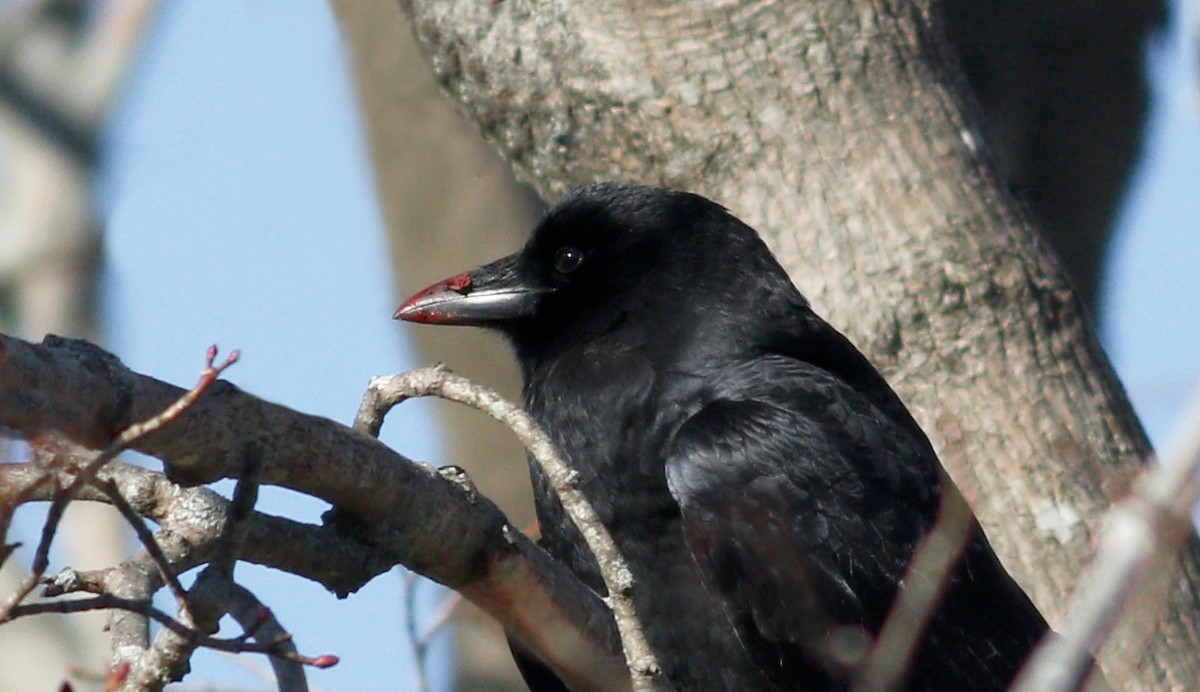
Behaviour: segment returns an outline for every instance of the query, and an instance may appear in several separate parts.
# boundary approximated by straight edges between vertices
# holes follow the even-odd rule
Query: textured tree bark
[[[872,2],[544,3],[516,0],[495,3],[408,0],[403,5],[440,81],[466,108],[519,172],[550,199],[579,184],[609,178],[693,189],[723,203],[760,230],[816,308],[867,352],[914,410],[977,512],[1005,562],[1052,621],[1060,619],[1068,595],[1093,552],[1093,528],[1149,452],[1148,443],[1061,273],[992,167],[927,3]],[[1181,689],[1200,677],[1197,563],[1188,559],[1140,660],[1124,641],[1102,658],[1114,682],[1137,689]]]
[[[163,460],[168,483],[158,484],[169,494],[178,492],[177,484],[199,484],[242,475],[248,445],[260,451],[258,480],[324,499],[338,510],[322,518],[330,540],[344,539],[368,547],[370,560],[356,565],[352,556],[343,565],[354,588],[397,563],[456,590],[502,624],[520,644],[551,664],[561,678],[581,690],[623,690],[630,684],[609,608],[597,595],[510,523],[504,514],[462,474],[413,463],[370,436],[321,417],[304,414],[261,400],[220,379],[166,426],[134,440],[131,448]],[[87,342],[50,336],[37,346],[0,334],[0,428],[32,441],[58,436],[87,449],[105,449],[130,426],[155,416],[181,397],[185,390],[128,370],[118,359]],[[221,541],[222,518],[205,514],[199,502],[182,501],[160,523],[164,529],[174,523],[200,523],[214,545]],[[322,583],[329,571],[316,563],[301,565],[276,553],[272,566],[297,569]],[[276,534],[262,543],[286,544],[281,524],[257,515],[249,522]],[[20,489],[5,488],[0,502],[29,500]],[[143,650],[150,639],[139,632],[125,639]],[[124,489],[139,497],[150,488],[135,481]],[[3,475],[20,482],[19,471],[8,467]],[[113,652],[122,659],[141,654],[126,649]],[[130,497],[130,502],[147,511],[146,500]],[[141,599],[148,591],[113,595]],[[310,525],[309,534],[326,530]]]

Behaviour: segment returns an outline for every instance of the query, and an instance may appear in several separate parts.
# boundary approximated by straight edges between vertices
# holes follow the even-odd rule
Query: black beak
[[[508,321],[532,315],[541,295],[551,291],[525,277],[521,270],[521,257],[514,254],[468,272],[459,274],[434,284],[413,295],[399,307],[393,315],[394,319],[418,323],[460,325],[485,325]]]

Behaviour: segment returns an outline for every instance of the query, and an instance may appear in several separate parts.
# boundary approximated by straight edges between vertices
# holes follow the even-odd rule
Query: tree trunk
[[[1125,185],[1138,154],[1149,99],[1143,57],[1150,34],[1163,23],[1166,13],[1164,0],[1049,0],[1045,2],[954,0],[938,0],[951,42],[987,120],[989,143],[1001,160],[1011,183],[1021,190],[1042,235],[1055,250],[1077,294],[1095,321],[1099,319],[1104,258]]]
[[[53,333],[97,339],[102,331],[97,306],[102,230],[92,186],[98,160],[95,148],[109,110],[140,47],[157,4],[151,0],[100,3],[30,3],[6,7],[0,17],[0,245],[0,331],[36,338]],[[108,638],[102,632],[105,614],[95,613],[72,619],[57,617],[23,621],[0,632],[0,647],[6,663],[0,667],[0,689],[48,689],[61,683],[72,666],[92,667],[107,659]],[[113,563],[126,552],[128,533],[123,521],[107,508],[81,504],[69,511],[62,533],[71,563],[89,565]],[[13,593],[20,578],[15,561],[0,572],[0,593]],[[14,456],[4,440],[0,442],[6,458]]]
[[[817,310],[846,332],[880,367],[917,416],[976,510],[1006,564],[1052,621],[1060,619],[1075,582],[1093,554],[1093,535],[1102,514],[1149,454],[1149,445],[1060,271],[991,167],[980,132],[927,1],[912,3],[844,2],[562,3],[410,0],[403,5],[442,85],[461,101],[520,174],[551,199],[579,184],[612,178],[695,190],[713,198],[759,229]],[[1127,648],[1102,659],[1114,683],[1139,689],[1181,689],[1200,678],[1197,563],[1188,560],[1142,657]]]
[[[393,0],[333,0],[331,4],[350,50],[382,210],[385,218],[398,298],[405,297],[433,281],[487,261],[516,247],[535,221],[541,203],[529,189],[518,185],[502,159],[480,138],[472,124],[439,91]],[[447,431],[447,458],[464,465],[483,493],[495,501],[516,525],[528,528],[534,520],[530,483],[522,472],[525,452],[515,438],[500,426],[481,422],[478,413],[460,406],[447,406],[441,410]],[[444,361],[458,372],[496,388],[515,400],[519,395],[519,380],[507,347],[493,335],[474,330],[410,330],[423,362]],[[456,628],[457,679],[464,689],[524,690],[503,638],[487,617],[475,617]]]

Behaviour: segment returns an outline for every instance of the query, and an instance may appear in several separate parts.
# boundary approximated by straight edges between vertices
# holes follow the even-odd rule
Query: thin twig
[[[244,641],[257,634],[258,627],[266,622],[260,616],[270,617],[270,611],[262,606],[251,593],[233,584],[233,575],[257,497],[258,478],[261,470],[261,454],[256,444],[251,441],[242,451],[242,466],[226,520],[217,541],[216,550],[197,578],[188,595],[188,618],[183,621],[198,631],[208,634],[217,632],[221,618],[227,614],[234,615],[248,630],[236,640]],[[200,643],[163,631],[137,666],[135,682],[140,683],[144,680],[157,682],[173,679],[186,673],[192,653]],[[278,667],[276,671],[281,688],[298,692],[307,689],[307,683],[302,673],[288,666]],[[293,648],[289,642],[284,648]],[[282,628],[274,627],[282,634]]]
[[[128,426],[102,454],[110,454],[114,455],[123,451],[139,439],[176,420],[202,396],[216,381],[222,372],[237,362],[240,357],[240,351],[233,350],[222,364],[214,365],[219,350],[215,344],[206,350],[206,364],[196,384],[161,412],[145,421]],[[91,466],[99,467],[105,463],[97,459]]]
[[[428,682],[425,670],[427,646],[421,641],[418,622],[417,611],[416,587],[419,582],[419,577],[415,572],[405,571],[402,576],[402,582],[404,593],[406,630],[413,649],[414,659],[414,686],[418,692],[428,692]]]
[[[433,639],[450,621],[456,613],[464,598],[458,592],[449,592],[442,601],[438,609],[429,620],[422,631],[418,640],[422,646],[427,648]]]
[[[232,581],[233,572],[246,540],[250,519],[254,514],[262,468],[262,452],[256,444],[248,443],[243,455],[243,470],[238,479],[230,504],[230,513],[215,557],[197,581],[206,583],[219,573],[222,584],[220,599],[223,610],[231,615],[243,626],[244,634],[237,638],[243,642],[253,636],[257,641],[281,642],[280,646],[294,656],[298,654],[290,636],[281,625],[270,608],[266,607],[252,592]],[[303,668],[290,659],[271,658],[279,692],[308,692],[308,684]],[[337,657],[326,656],[322,659],[330,666],[337,662]]]
[[[214,365],[218,350],[214,344],[206,351],[206,365],[196,385],[155,416],[126,428],[101,452],[82,468],[78,470],[72,482],[59,492],[52,503],[45,522],[30,574],[15,593],[0,608],[0,622],[4,621],[9,613],[29,595],[43,577],[48,566],[49,549],[66,506],[102,467],[141,438],[176,420],[185,411],[213,384],[222,372],[238,360],[239,352],[234,350],[223,364]]]
[[[1100,538],[1098,555],[1072,600],[1059,636],[1049,636],[1037,649],[1013,688],[1018,692],[1077,689],[1086,683],[1093,669],[1091,655],[1107,641],[1139,585],[1164,564],[1164,558],[1176,552],[1193,529],[1190,512],[1200,498],[1200,391],[1199,387],[1192,396],[1157,464],[1152,459],[1135,484],[1133,494],[1109,512]]]
[[[206,587],[217,591],[212,595],[223,603],[223,610],[239,622],[245,632],[233,641],[247,642],[252,636],[259,643],[278,647],[283,656],[272,656],[271,662],[279,692],[307,692],[308,686],[303,668],[291,657],[298,656],[292,638],[277,619],[271,609],[267,607],[248,589],[218,575],[219,583],[209,583]],[[337,663],[337,657],[327,655],[319,658],[324,668]]]
[[[16,591],[0,608],[0,622],[5,621],[14,608],[28,596],[42,579],[49,564],[49,550],[64,510],[69,501],[68,496],[62,488],[58,488],[47,514],[30,572],[21,583]]]
[[[222,651],[241,653],[258,653],[281,658],[301,664],[322,668],[330,667],[338,662],[337,657],[328,655],[310,657],[280,649],[281,645],[290,641],[290,636],[265,643],[215,637],[203,633],[180,622],[166,613],[141,600],[122,598],[106,594],[81,599],[50,601],[17,605],[3,622],[11,621],[22,617],[50,613],[73,613],[97,610],[124,610],[145,615],[181,637],[196,642],[197,646]]]
[[[217,553],[210,562],[210,568],[218,568],[226,579],[232,580],[234,568],[246,538],[248,521],[253,514],[258,495],[259,481],[262,471],[262,453],[257,444],[252,442],[247,444],[242,456],[243,467],[235,486],[234,492],[229,505],[230,512],[224,527]]]
[[[180,613],[188,614],[187,594],[156,538],[145,525],[141,518],[120,493],[115,482],[111,479],[92,479],[92,484],[107,496],[111,504],[116,507],[132,528],[149,556],[158,568],[159,572],[175,599]],[[191,615],[185,615],[189,620]]]
[[[402,576],[406,613],[406,630],[413,648],[414,658],[416,663],[414,672],[416,689],[422,692],[428,692],[428,678],[426,674],[428,659],[428,651],[433,638],[450,620],[463,600],[461,594],[451,591],[442,601],[437,611],[430,618],[428,623],[421,627],[417,615],[417,588],[422,582],[420,576],[410,571],[405,571]]]
[[[43,475],[27,487],[23,488],[11,498],[0,504],[0,568],[4,565],[8,558],[21,543],[6,544],[9,526],[15,509],[44,486],[50,483],[50,475]]]
[[[240,559],[309,578],[341,596],[347,595],[396,564],[389,556],[329,527],[319,527],[257,512],[246,521],[248,533]],[[178,542],[185,555],[163,548],[177,575],[210,560],[219,545],[219,532],[231,514],[230,501],[204,486],[182,487],[170,481],[160,472],[114,460],[101,471],[96,478],[115,482],[126,500],[138,514],[161,525],[164,530],[154,535],[161,548],[166,540]],[[40,462],[0,464],[0,505],[52,501],[54,491],[49,486],[53,476]],[[108,503],[109,498],[92,485],[82,488],[76,499]]]
[[[45,585],[41,595],[46,598],[81,592],[96,594],[108,593],[106,585],[108,576],[119,568],[113,567],[91,570],[78,570],[68,567],[42,581]]]
[[[602,578],[608,591],[608,601],[614,615],[634,689],[642,690],[661,688],[664,684],[660,667],[646,640],[630,596],[633,584],[633,576],[608,531],[585,496],[576,486],[577,474],[560,455],[549,438],[527,413],[495,392],[452,373],[443,364],[390,377],[372,379],[355,420],[355,429],[377,437],[385,412],[410,397],[436,396],[473,407],[504,423],[522,442],[546,475],[564,507],[597,560]]]
[[[959,491],[947,477],[942,482],[942,500],[938,519],[931,531],[923,538],[906,572],[902,588],[867,658],[858,669],[854,683],[854,692],[880,692],[900,688],[907,667],[927,625],[949,585],[956,564],[970,540],[974,524],[972,511]]]

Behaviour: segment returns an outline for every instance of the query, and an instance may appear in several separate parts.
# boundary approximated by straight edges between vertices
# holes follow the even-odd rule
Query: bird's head
[[[520,350],[547,348],[550,341],[567,339],[577,344],[631,323],[649,326],[669,334],[671,324],[698,325],[733,314],[748,301],[780,288],[799,299],[789,280],[755,232],[718,205],[696,194],[607,183],[577,189],[549,210],[521,251],[432,285],[412,296],[396,312],[394,318],[420,323],[484,326],[505,333]]]

